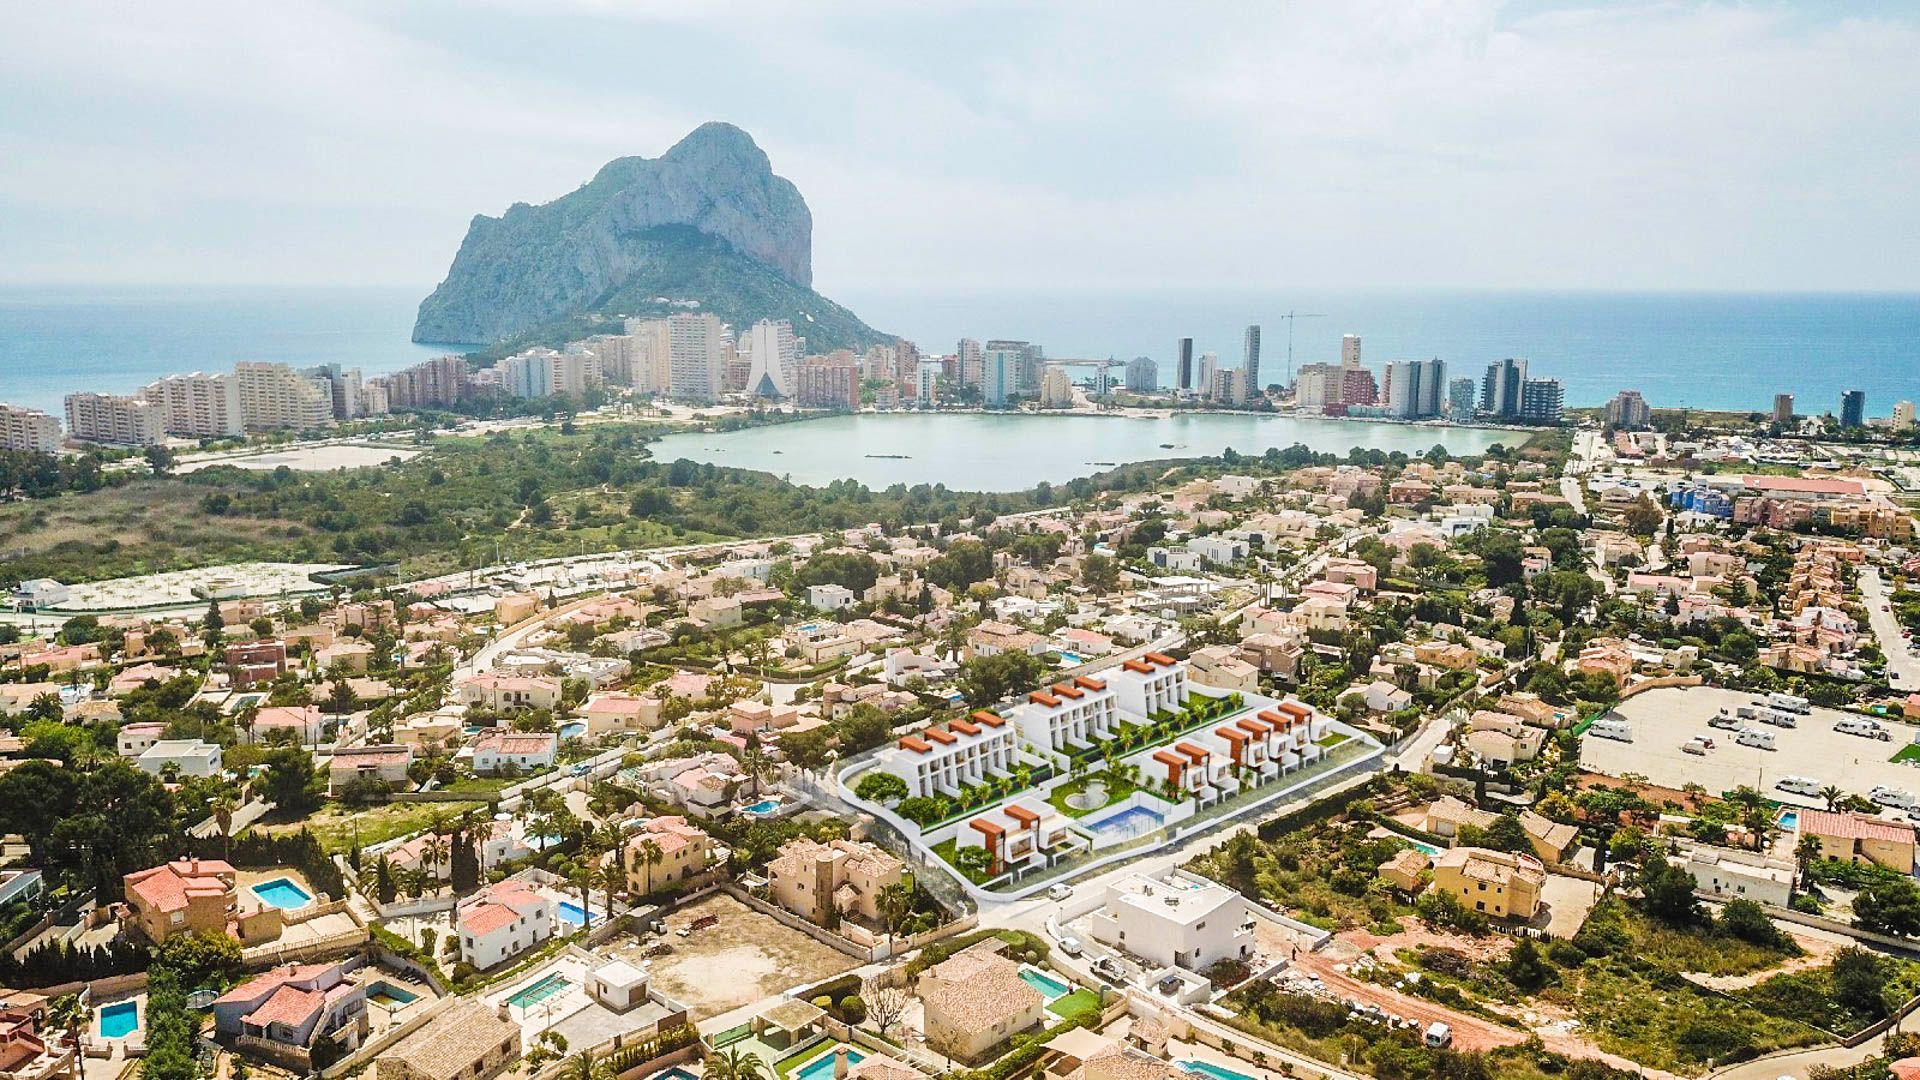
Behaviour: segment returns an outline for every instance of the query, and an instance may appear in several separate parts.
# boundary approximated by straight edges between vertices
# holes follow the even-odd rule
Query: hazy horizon
[[[1904,293],[1920,290],[1920,208],[1908,191],[1920,154],[1920,12],[1896,3],[1565,3],[1456,0],[1328,6],[1212,5],[1170,21],[1161,5],[935,1],[907,9],[861,0],[798,9],[759,0],[693,5],[595,0],[207,2],[178,5],[65,4],[16,8],[1,44],[0,282],[16,285],[384,286],[426,290],[441,279],[473,215],[561,196],[618,155],[657,156],[703,120],[728,120],[751,133],[813,209],[815,283],[833,298],[878,291],[1107,293],[1181,290]]]

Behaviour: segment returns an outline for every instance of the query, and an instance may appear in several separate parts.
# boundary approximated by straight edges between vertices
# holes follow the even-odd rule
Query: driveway
[[[1877,567],[1865,566],[1859,573],[1858,582],[1869,617],[1869,623],[1879,647],[1887,659],[1887,668],[1893,687],[1910,693],[1920,690],[1920,659],[1916,657],[1901,632],[1902,628],[1894,613],[1883,609],[1889,602],[1889,593]]]

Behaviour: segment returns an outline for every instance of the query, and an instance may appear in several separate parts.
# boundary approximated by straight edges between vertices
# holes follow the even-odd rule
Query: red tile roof
[[[1841,813],[1804,809],[1799,812],[1798,829],[1804,834],[1812,834],[1852,840],[1874,840],[1911,844],[1915,842],[1916,834],[1914,826],[1863,814]]]

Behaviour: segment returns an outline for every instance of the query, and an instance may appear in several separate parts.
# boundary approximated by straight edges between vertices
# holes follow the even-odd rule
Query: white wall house
[[[1159,711],[1177,711],[1188,699],[1188,671],[1186,663],[1157,652],[1150,652],[1137,659],[1126,661],[1118,668],[1105,673],[1104,680],[1114,693],[1119,711],[1131,716],[1147,718]]]
[[[810,606],[821,611],[834,611],[853,606],[857,599],[856,594],[846,587],[833,583],[810,586],[808,596]]]
[[[158,776],[172,767],[180,776],[203,778],[217,774],[222,769],[222,751],[219,745],[191,739],[157,741],[138,756],[136,763],[141,770]]]
[[[936,725],[899,739],[897,745],[879,754],[876,767],[905,779],[913,796],[958,792],[991,776],[1010,773],[1018,763],[1018,742],[1014,728],[1001,716],[981,709],[965,720],[955,719],[944,728]]]
[[[1109,886],[1105,906],[1090,917],[1091,934],[1098,941],[1163,967],[1180,967],[1200,973],[1221,960],[1250,958],[1254,950],[1253,916],[1244,896],[1213,881],[1176,870],[1161,878],[1134,873]]]
[[[472,768],[477,773],[488,775],[497,773],[508,763],[525,772],[543,770],[552,766],[557,752],[558,736],[553,733],[522,733],[494,730],[481,734],[472,745]]]
[[[1103,679],[1084,676],[1031,692],[1026,701],[1010,712],[1023,740],[1035,746],[1056,751],[1084,749],[1113,735],[1118,719],[1117,694]]]
[[[555,920],[552,902],[524,881],[510,879],[491,886],[460,903],[455,912],[462,959],[481,971],[493,967],[549,939],[553,935]]]

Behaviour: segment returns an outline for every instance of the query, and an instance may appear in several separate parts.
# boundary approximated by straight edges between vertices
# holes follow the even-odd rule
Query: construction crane
[[[1278,317],[1287,321],[1288,327],[1287,360],[1286,369],[1287,385],[1293,385],[1293,331],[1294,321],[1298,318],[1308,318],[1327,317],[1326,313],[1299,313],[1291,311]]]

